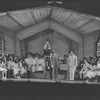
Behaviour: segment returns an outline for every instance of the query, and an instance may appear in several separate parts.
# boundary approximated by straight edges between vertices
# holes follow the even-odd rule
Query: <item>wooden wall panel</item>
[[[79,43],[78,43],[74,41],[72,41],[72,50],[73,50],[75,55],[79,58]]]
[[[69,51],[71,47],[70,48],[71,44],[71,40],[67,38],[65,39],[66,38],[62,38],[64,37],[56,33],[52,33],[54,34],[50,34],[39,37],[39,38],[29,42],[28,45],[28,52],[33,52],[34,53],[39,52],[37,53],[43,54],[43,47],[46,40],[49,39],[51,46],[52,44],[52,49],[53,49],[61,56],[59,57],[63,57],[66,53],[67,55]]]
[[[96,43],[100,33],[100,29],[99,31],[96,31],[90,34],[85,35],[84,38],[84,57],[87,57],[92,56],[92,58],[95,54],[96,56]]]
[[[8,53],[14,53],[15,49],[14,51],[14,37],[9,36],[11,35],[3,34],[4,39],[5,43],[5,52]]]

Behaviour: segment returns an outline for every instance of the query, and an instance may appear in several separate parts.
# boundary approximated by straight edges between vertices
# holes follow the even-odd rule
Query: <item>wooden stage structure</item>
[[[79,81],[75,81],[61,80],[57,80],[43,79],[37,79],[27,78],[23,79],[25,78],[21,79],[7,78],[9,79],[1,80],[0,81],[3,82],[18,82],[16,83],[20,82],[18,83],[22,82],[26,82],[37,83],[51,83],[56,84],[54,83],[67,84],[85,84],[96,85],[100,85],[100,82],[95,82],[97,81],[93,82],[81,81],[77,80]]]

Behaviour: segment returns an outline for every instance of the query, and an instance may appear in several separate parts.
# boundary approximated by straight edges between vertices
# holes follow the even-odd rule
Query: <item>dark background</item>
[[[58,1],[62,1],[62,5],[59,6],[66,8],[67,9],[68,9],[76,11],[83,13],[90,14],[97,16],[100,16],[100,0],[56,0]],[[21,9],[32,8],[41,6],[45,6],[47,5],[47,1],[57,1],[55,0],[0,0],[0,12],[3,12],[8,11]],[[57,4],[56,6],[58,6]]]
[[[0,82],[0,100],[100,100],[100,85],[90,85],[92,84],[86,85],[85,83],[83,84],[72,84],[56,83],[45,83],[29,82]]]

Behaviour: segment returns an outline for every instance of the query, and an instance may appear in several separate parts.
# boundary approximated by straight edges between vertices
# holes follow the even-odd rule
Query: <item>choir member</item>
[[[97,65],[97,76],[100,77],[100,58],[98,58]]]
[[[38,65],[38,71],[45,71],[45,63],[44,59],[40,54]]]
[[[0,59],[0,71],[2,75],[1,79],[6,79],[7,77],[7,72],[6,65],[3,61],[2,63],[2,59]]]
[[[13,78],[13,72],[14,62],[12,56],[9,56],[9,58],[7,64],[7,69],[8,67],[7,72],[7,77],[9,78]]]
[[[86,74],[90,66],[88,61],[84,56],[83,61],[83,67],[80,72],[80,78],[85,79],[86,78]]]
[[[35,64],[36,65],[35,59],[35,55],[33,53],[33,60],[31,70],[33,72],[37,71],[36,70],[35,66],[36,68]]]
[[[21,59],[20,58],[19,63],[20,75],[22,77],[26,77],[26,73],[27,73],[25,68],[23,64],[23,60]]]
[[[30,78],[31,76],[31,68],[33,64],[33,60],[32,55],[30,52],[27,56],[27,59],[26,57],[25,61],[27,68],[27,77]]]
[[[18,59],[15,59],[14,66],[12,69],[13,69],[13,74],[14,78],[21,78],[20,75],[21,69],[20,71]]]

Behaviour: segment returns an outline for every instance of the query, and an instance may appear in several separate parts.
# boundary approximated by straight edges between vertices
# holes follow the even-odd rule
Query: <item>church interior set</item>
[[[13,79],[33,79],[56,80],[62,80],[69,81],[73,80],[82,81],[100,81],[100,27],[100,18],[93,15],[82,13],[72,10],[68,9],[58,6],[46,5],[48,6],[43,6],[24,9],[5,12],[1,12],[0,15],[0,69],[0,79],[2,80]],[[75,69],[70,68],[72,64],[72,63],[76,62]],[[72,60],[74,59],[74,55],[77,59],[73,62]]]

